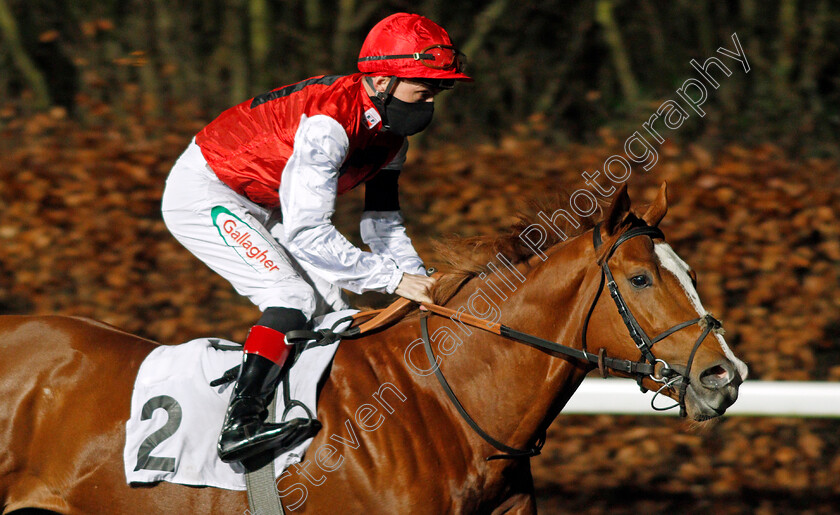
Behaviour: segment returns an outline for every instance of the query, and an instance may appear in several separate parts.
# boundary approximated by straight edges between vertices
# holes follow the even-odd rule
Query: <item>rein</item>
[[[450,400],[470,427],[487,442],[504,454],[490,456],[486,460],[501,459],[529,458],[539,454],[545,442],[545,428],[528,449],[517,449],[500,442],[485,432],[466,411],[449,385],[438,365],[431,344],[428,328],[428,317],[433,314],[449,318],[512,340],[531,345],[544,350],[587,361],[597,366],[603,377],[607,377],[607,368],[635,376],[642,392],[648,391],[641,383],[647,377],[662,385],[651,400],[652,409],[661,411],[680,406],[680,416],[686,417],[685,397],[689,383],[689,375],[696,352],[703,341],[711,331],[719,332],[723,325],[710,314],[675,325],[651,339],[639,324],[619,291],[608,262],[619,245],[632,238],[639,236],[664,239],[664,235],[660,229],[646,225],[632,228],[623,234],[614,242],[601,263],[601,280],[595,297],[590,306],[582,330],[582,349],[578,349],[515,330],[500,323],[489,323],[485,320],[435,304],[421,303],[427,311],[420,320],[424,348],[435,375]],[[641,355],[640,360],[636,361],[607,357],[604,347],[596,354],[588,352],[586,341],[589,323],[605,283],[621,317]],[[702,331],[690,353],[684,373],[676,372],[666,361],[656,358],[652,350],[653,345],[673,334],[695,324],[700,324]],[[665,408],[658,408],[653,404],[656,398],[664,389],[672,387],[679,380],[679,402]],[[593,228],[593,245],[596,250],[601,246],[600,223]],[[663,364],[658,378],[656,374],[657,362]]]
[[[620,292],[608,264],[610,258],[621,244],[637,236],[647,236],[664,240],[664,234],[656,227],[644,225],[634,227],[619,236],[604,256],[602,262],[600,283],[583,324],[581,337],[583,349],[578,349],[513,329],[497,322],[492,323],[465,313],[434,304],[420,303],[425,310],[420,319],[422,339],[425,351],[435,375],[444,391],[461,416],[476,433],[503,454],[490,456],[486,460],[528,458],[539,455],[545,442],[546,428],[542,429],[527,449],[518,449],[507,445],[490,436],[467,412],[449,385],[438,365],[431,343],[428,327],[428,318],[433,314],[449,318],[482,330],[547,351],[586,361],[596,366],[606,379],[608,369],[634,376],[642,392],[647,392],[642,381],[647,377],[661,385],[651,400],[651,407],[659,412],[680,406],[680,416],[686,417],[685,399],[690,380],[689,376],[696,352],[710,332],[722,333],[722,323],[710,314],[677,324],[651,338],[639,324]],[[587,334],[590,321],[605,285],[630,335],[642,355],[638,361],[608,357],[603,347],[597,354],[587,351]],[[400,299],[386,309],[359,313],[338,320],[331,329],[289,331],[286,335],[287,342],[298,347],[330,344],[340,338],[355,338],[387,325],[398,318],[411,301]],[[698,323],[702,330],[689,355],[684,373],[680,373],[653,353],[653,345],[675,333]],[[677,404],[665,407],[655,407],[654,400],[666,389],[672,389],[678,382],[679,386]],[[349,320],[356,320],[372,316],[372,320],[339,333],[334,332],[339,324]],[[234,367],[211,384],[221,384],[235,378],[238,367]],[[603,244],[598,223],[593,230],[593,245],[596,251]],[[657,376],[657,363],[663,365]]]

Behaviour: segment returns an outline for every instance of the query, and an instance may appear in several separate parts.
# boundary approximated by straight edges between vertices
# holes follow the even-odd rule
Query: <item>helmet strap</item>
[[[382,129],[386,131],[390,130],[390,125],[387,118],[387,110],[385,106],[388,104],[399,81],[399,78],[395,76],[391,76],[385,91],[377,91],[371,76],[367,75],[364,78],[365,81],[375,93],[375,98],[380,102],[374,102],[382,120]]]

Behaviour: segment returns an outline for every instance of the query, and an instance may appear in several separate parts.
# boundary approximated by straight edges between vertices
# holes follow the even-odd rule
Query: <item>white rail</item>
[[[747,380],[740,388],[738,399],[726,412],[726,416],[804,417],[827,418],[840,417],[840,382],[752,381]],[[653,393],[642,394],[634,380],[587,378],[560,414],[621,414],[644,415],[678,415],[678,408],[662,412],[653,410],[650,405]],[[668,406],[675,401],[660,395],[656,400],[656,406]]]

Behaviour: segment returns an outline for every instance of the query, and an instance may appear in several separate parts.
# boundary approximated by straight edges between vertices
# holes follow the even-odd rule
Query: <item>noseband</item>
[[[445,392],[459,413],[473,430],[489,443],[504,454],[490,456],[487,460],[529,457],[539,454],[545,440],[545,428],[527,449],[517,449],[506,445],[493,438],[480,427],[466,411],[455,395],[437,364],[430,340],[427,320],[430,313],[457,318],[460,322],[489,331],[501,336],[549,351],[584,360],[597,365],[603,377],[607,376],[606,369],[616,370],[635,377],[642,391],[647,392],[642,382],[647,376],[661,385],[650,402],[653,409],[661,411],[680,406],[680,416],[686,417],[685,399],[692,365],[697,349],[711,331],[721,332],[722,323],[709,314],[678,324],[651,339],[639,324],[620,292],[608,264],[610,258],[621,244],[637,236],[665,239],[662,231],[655,227],[645,225],[631,228],[616,239],[602,259],[600,284],[587,314],[582,330],[582,350],[567,346],[512,329],[500,323],[488,325],[486,321],[442,306],[422,304],[428,311],[421,319],[421,330],[424,347],[434,373]],[[587,335],[589,323],[605,283],[624,323],[642,356],[636,361],[608,357],[603,347],[597,355],[587,351]],[[664,360],[657,358],[653,353],[653,345],[673,334],[697,323],[703,329],[690,353],[684,373],[679,373]],[[672,406],[657,408],[654,404],[656,397],[666,389],[673,387],[679,381],[679,401]],[[602,245],[599,223],[593,229],[593,243],[596,250]],[[656,369],[657,363],[662,365],[658,375]]]

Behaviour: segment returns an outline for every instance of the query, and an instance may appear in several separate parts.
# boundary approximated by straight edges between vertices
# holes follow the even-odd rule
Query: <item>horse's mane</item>
[[[566,239],[547,227],[545,222],[537,216],[542,213],[549,218],[558,208],[570,212],[569,195],[564,193],[558,193],[548,199],[539,199],[528,201],[527,208],[519,212],[518,220],[502,233],[465,238],[453,236],[434,243],[436,255],[445,264],[444,275],[437,283],[433,292],[434,301],[438,304],[443,304],[453,297],[465,282],[486,270],[487,263],[498,262],[496,256],[499,252],[515,265],[525,263],[536,254],[519,236],[532,224],[540,224],[549,235],[539,248],[544,252],[592,228],[596,222],[596,215],[584,218],[575,218],[579,225],[575,227],[563,217],[558,217],[555,224],[566,235]]]

